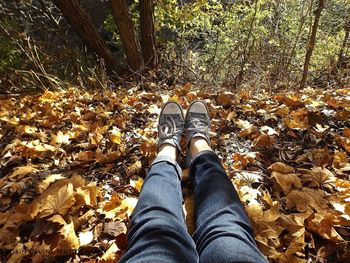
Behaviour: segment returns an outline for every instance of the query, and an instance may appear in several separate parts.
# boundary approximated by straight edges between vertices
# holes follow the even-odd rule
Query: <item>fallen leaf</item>
[[[136,181],[132,180],[130,180],[130,185],[135,188],[138,192],[140,192],[143,184],[143,180],[140,176]]]
[[[290,166],[280,162],[275,162],[277,163],[274,163],[268,167],[269,170],[284,174],[294,173],[292,172],[294,172],[294,168]]]
[[[99,263],[100,262],[115,262],[121,257],[119,256],[121,255],[117,254],[120,250],[119,249],[115,243],[112,243],[112,244],[100,259]]]
[[[110,140],[115,143],[117,144],[121,144],[121,137],[122,135],[120,129],[116,127],[113,127],[111,131],[110,132]]]
[[[16,167],[14,170],[9,176],[10,179],[14,179],[19,180],[21,179],[28,174],[33,172],[37,171],[37,169],[31,166],[27,165],[25,166]]]
[[[41,204],[40,207],[40,214],[42,217],[51,215],[55,214],[59,214],[63,216],[65,216],[73,205],[74,205],[75,201],[74,197],[73,196],[73,185],[72,183],[68,183],[68,184],[59,189],[57,193],[53,195],[48,195]]]
[[[80,232],[79,235],[79,242],[80,246],[84,246],[89,244],[93,241],[94,235],[93,237],[93,232],[91,231],[83,231],[85,232]]]
[[[308,212],[312,212],[314,211],[322,213],[324,211],[328,208],[328,203],[325,198],[325,193],[321,190],[317,190],[305,187],[304,187],[300,190],[293,190],[288,193],[286,197],[286,202],[287,208],[294,208],[298,211],[303,213]]]
[[[51,138],[51,144],[70,144],[70,136],[68,134],[64,134],[62,131],[58,131],[57,135],[53,134],[51,136],[52,140]]]
[[[295,187],[293,188],[300,189],[302,188],[302,184],[301,181],[297,175],[292,173],[287,174],[283,174],[275,171],[273,171],[271,177],[275,179],[279,187],[281,188],[284,193],[284,194],[288,194],[288,192],[292,189],[293,185]]]

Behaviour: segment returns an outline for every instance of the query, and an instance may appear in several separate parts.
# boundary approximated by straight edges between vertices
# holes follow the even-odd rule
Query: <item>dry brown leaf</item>
[[[332,158],[331,156],[328,148],[325,148],[321,149],[313,149],[309,152],[307,154],[309,158],[314,164],[316,166],[320,167],[324,167],[331,164],[332,160]]]
[[[90,220],[90,218],[94,216],[94,210],[90,209],[92,210],[89,210],[84,214],[79,217],[74,217],[72,218],[74,223],[75,229],[75,230],[79,228],[79,227],[83,225]]]
[[[268,135],[264,133],[261,133],[252,143],[252,147],[255,149],[263,147],[270,147],[273,143],[273,139]]]
[[[285,174],[293,173],[294,172],[294,168],[290,166],[280,162],[275,162],[277,163],[274,163],[268,167],[268,170],[273,171],[280,173]]]
[[[87,161],[85,162],[93,161],[95,160],[95,156],[96,156],[94,152],[92,151],[84,151],[74,155],[73,158],[77,161]]]
[[[223,91],[218,95],[217,100],[218,104],[226,106],[224,105],[232,105],[233,103],[233,94],[231,92]]]
[[[120,206],[122,202],[121,198],[120,198],[119,194],[114,193],[112,196],[111,200],[104,205],[103,209],[108,212],[109,211],[114,209]]]
[[[350,171],[350,159],[346,153],[344,152],[339,152],[339,151],[334,153],[332,166],[335,170],[336,171],[341,173],[346,171]]]
[[[315,213],[308,218],[307,223],[307,227],[311,232],[319,234],[322,237],[326,239],[331,240],[335,242],[341,242],[345,240],[337,233],[333,226],[339,223],[339,221],[333,214],[325,213]]]
[[[287,195],[290,190],[291,190],[293,186],[297,189],[298,189],[302,188],[302,184],[297,174],[291,173],[287,174],[283,174],[275,171],[272,171],[272,173],[271,178],[275,178],[276,181],[279,187],[281,188],[285,195]]]
[[[341,136],[338,134],[335,135],[335,140],[339,146],[342,146],[349,154],[350,152],[350,138],[348,138]]]
[[[315,188],[326,187],[331,188],[334,184],[335,186],[335,177],[332,172],[325,168],[314,167],[310,170],[306,169],[298,169],[298,172],[302,173],[301,174],[301,178],[303,182],[304,186]]]
[[[142,169],[142,165],[141,161],[138,160],[136,161],[132,164],[127,167],[127,171],[129,177],[130,176],[140,173],[138,172]]]
[[[243,153],[245,154],[235,152],[232,156],[233,162],[234,160],[233,167],[238,170],[244,169],[251,164],[255,163],[256,158],[257,158],[256,153],[252,152],[248,153]]]
[[[103,232],[111,236],[116,237],[123,233],[126,234],[127,230],[125,223],[118,221],[114,222],[105,223],[103,226]]]
[[[30,235],[30,239],[36,241],[40,241],[44,240],[48,243],[49,243],[48,238],[51,242],[53,235],[57,234],[60,229],[66,224],[65,220],[59,215],[54,215],[54,216],[47,219],[44,219],[40,218],[36,220],[34,228],[31,234]]]
[[[328,203],[326,199],[324,198],[326,197],[324,191],[320,190],[311,189],[311,188],[304,187],[300,190],[293,190],[288,193],[286,197],[286,202],[287,208],[294,208],[298,211],[303,213],[316,211],[317,212],[324,212],[328,207]]]

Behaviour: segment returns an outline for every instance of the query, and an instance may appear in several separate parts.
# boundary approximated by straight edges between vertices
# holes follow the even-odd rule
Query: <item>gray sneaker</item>
[[[168,102],[164,104],[160,113],[158,125],[158,148],[165,144],[169,144],[174,146],[178,148],[180,154],[181,152],[180,140],[184,129],[184,116],[182,107],[176,102],[172,101],[168,101]]]
[[[191,103],[187,111],[185,119],[185,135],[187,146],[188,148],[191,139],[198,137],[205,139],[210,146],[210,140],[209,135],[210,127],[211,123],[209,115],[209,111],[206,103],[200,100],[196,100]]]

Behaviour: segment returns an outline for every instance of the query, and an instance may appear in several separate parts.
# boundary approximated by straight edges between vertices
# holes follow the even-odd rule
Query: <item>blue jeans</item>
[[[216,154],[210,151],[204,151],[193,160],[190,169],[190,180],[194,193],[196,230],[192,238],[187,231],[182,208],[181,169],[177,163],[164,156],[157,157],[152,164],[144,182],[137,205],[133,213],[128,233],[128,248],[119,262],[143,262],[148,263],[163,262],[196,263],[194,262],[209,263],[252,262],[257,263],[268,262],[258,249],[253,238],[252,227],[236,192]]]

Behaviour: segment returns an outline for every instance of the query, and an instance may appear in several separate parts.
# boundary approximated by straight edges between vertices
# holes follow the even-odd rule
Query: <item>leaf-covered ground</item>
[[[297,93],[270,94],[263,92],[252,96],[247,90],[236,94],[221,91],[217,93],[196,91],[188,84],[171,92],[161,91],[147,92],[136,88],[129,91],[112,91],[86,92],[74,88],[59,92],[47,91],[40,95],[0,99],[0,262],[115,262],[126,248],[126,226],[137,199],[147,167],[156,155],[156,124],[161,105],[170,98],[179,102],[186,108],[193,99],[206,99],[212,115],[213,147],[219,155],[243,202],[254,226],[257,244],[271,262],[349,262],[350,254],[350,121],[350,89],[328,90],[307,89]],[[189,228],[191,232],[191,202],[186,193]]]

